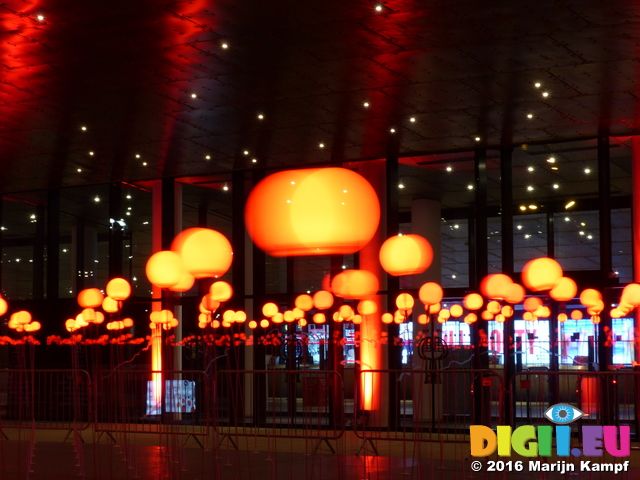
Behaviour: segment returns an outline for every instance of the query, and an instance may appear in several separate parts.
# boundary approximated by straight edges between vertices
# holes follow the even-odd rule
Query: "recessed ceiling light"
[[[524,238],[527,239],[528,239],[532,236],[529,234],[525,234]]]
[[[542,96],[546,98],[547,96],[548,98],[549,93],[547,92],[543,92]]]
[[[405,188],[404,184],[400,183],[398,186],[398,188],[403,189]]]
[[[529,191],[533,191],[534,189],[534,187],[530,185],[530,186],[527,187],[528,192]]]
[[[530,166],[529,165],[528,170],[529,172],[533,172],[534,171],[534,167]]]
[[[451,172],[453,170],[451,166],[447,166],[446,169],[447,172]]]
[[[548,163],[555,163],[556,160],[555,157],[549,157],[547,160]]]
[[[554,166],[553,167],[552,165],[551,170],[557,171],[558,169],[558,167]]]
[[[221,46],[223,49],[227,49],[229,45],[226,43],[222,43]]]
[[[475,140],[477,142],[479,142],[481,139],[481,137],[475,137],[474,141]]]
[[[326,146],[322,143],[320,143],[319,146],[319,148],[323,148]]]
[[[585,232],[583,231],[579,231],[579,233],[581,236],[585,235]]]
[[[82,171],[81,167],[80,169],[79,167],[77,170],[78,173],[81,173]]]
[[[535,86],[536,88],[540,88],[541,87],[541,83],[537,82],[536,81]]]
[[[454,275],[451,276],[452,279],[455,279],[456,277],[455,273]]]
[[[410,122],[415,122],[416,121],[415,117],[411,117],[410,120]]]
[[[556,189],[560,188],[559,187],[559,184],[553,184],[553,188]]]
[[[527,118],[530,119],[534,118],[533,117],[533,115],[534,114],[531,113],[527,114]]]
[[[82,126],[81,129],[83,131],[87,131],[87,127],[86,126]]]
[[[42,20],[43,22],[45,18],[44,16],[40,14],[41,15],[37,15],[37,20],[42,22]]]
[[[131,195],[127,195],[126,197],[127,199],[131,199],[133,197]]]
[[[197,94],[196,93],[192,93],[191,96],[193,98],[197,98]]]
[[[571,200],[573,201],[569,201],[565,206],[565,209],[568,209],[574,206],[575,205],[575,201]]]
[[[522,205],[519,207],[521,211],[526,211],[526,206]],[[519,228],[521,228],[520,226]]]
[[[376,4],[375,10],[379,12],[382,11],[383,8],[382,5],[378,4],[377,6]]]
[[[210,155],[206,155],[205,158],[206,160],[210,160],[211,156],[210,158]]]
[[[474,186],[470,184],[471,185],[469,185],[466,187],[470,190],[473,190]]]
[[[143,162],[142,164],[143,166],[147,166],[147,162]]]
[[[100,199],[97,195],[94,199],[94,200],[96,203],[100,202]]]
[[[227,190],[229,189],[227,185],[226,184],[223,186],[223,190],[225,191],[229,191]]]
[[[529,209],[536,210],[538,208],[537,205],[532,205],[534,204],[530,205],[529,204]]]
[[[252,161],[252,163],[257,163],[257,159],[255,158],[253,158]]]
[[[520,230],[523,228],[522,225],[517,225],[517,229]],[[522,206],[521,209],[526,209],[526,207]]]
[[[390,133],[394,133],[397,131],[393,128],[391,128],[390,131]]]
[[[459,227],[459,225],[458,224],[454,224],[454,229],[458,229]]]
[[[593,238],[592,235],[588,235],[587,238],[587,239],[591,240]]]
[[[568,217],[566,217],[564,218],[565,222],[571,221],[570,220],[570,218]]]
[[[364,102],[363,105],[366,109],[367,108],[371,105],[367,102]]]
[[[93,156],[94,154],[93,150],[92,152],[91,150],[89,153],[90,156]]]
[[[591,173],[591,170],[589,168],[585,168],[584,171],[585,174],[587,174]]]
[[[586,226],[586,223],[585,222],[581,222],[581,226]]]
[[[257,118],[261,120],[265,118],[264,117],[263,114],[258,114],[258,117]]]
[[[249,151],[246,150],[242,153],[245,155],[249,155]]]
[[[135,157],[139,159],[141,157],[140,154],[136,154]]]

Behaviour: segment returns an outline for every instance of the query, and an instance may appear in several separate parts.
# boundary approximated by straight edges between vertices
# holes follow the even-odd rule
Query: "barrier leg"
[[[376,447],[371,438],[365,438],[359,448],[356,454],[357,457],[365,446],[367,442],[369,443],[372,449],[376,456],[379,456],[379,454]]]

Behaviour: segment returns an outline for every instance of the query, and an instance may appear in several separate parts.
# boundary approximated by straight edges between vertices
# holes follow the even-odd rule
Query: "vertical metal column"
[[[230,303],[237,309],[246,310],[245,303],[245,270],[246,266],[245,257],[245,237],[244,216],[245,194],[245,178],[243,170],[234,170],[232,173],[232,237],[231,242],[234,255],[231,269],[232,273],[232,285],[234,294]],[[229,359],[231,369],[244,369],[244,346],[231,346]],[[239,329],[243,329],[243,325],[237,326],[234,323],[234,333],[240,333]]]
[[[59,278],[60,256],[59,242],[60,238],[60,201],[59,190],[54,189],[48,191],[47,214],[47,272],[46,277],[47,281],[46,290],[46,296],[47,300],[53,300],[58,299],[59,293]]]
[[[32,266],[33,276],[33,299],[40,300],[44,298],[45,286],[45,280],[48,280],[48,268],[47,271],[47,278],[45,278],[45,243],[49,246],[48,238],[46,238],[45,225],[49,225],[49,216],[50,212],[44,206],[40,205],[36,207],[36,226],[35,237],[33,247],[33,262]],[[50,298],[57,298],[57,291],[56,296]]]
[[[601,284],[604,290],[609,284],[613,275],[612,258],[611,215],[610,158],[609,136],[599,136],[598,141],[598,185],[599,207],[600,253],[600,260]],[[597,359],[600,371],[606,371],[612,363],[613,350],[610,342],[607,342],[607,332],[612,332],[612,320],[605,302],[605,307],[600,316],[601,320],[598,326],[598,355]],[[604,296],[606,300],[606,292],[602,292]]]
[[[514,261],[513,218],[514,214],[513,201],[512,147],[500,147],[501,194],[501,218],[502,272],[514,278]],[[510,385],[511,379],[516,372],[515,339],[514,321],[503,322],[503,347],[504,379],[506,385]],[[508,387],[505,391],[504,407],[505,411],[505,419],[510,420],[515,409],[515,404]]]
[[[117,222],[123,218],[122,207],[122,184],[118,182],[109,184],[109,220],[110,224],[109,237],[109,279],[123,276],[123,242],[124,236],[123,227]],[[84,235],[78,237],[80,242],[84,245],[85,240]]]

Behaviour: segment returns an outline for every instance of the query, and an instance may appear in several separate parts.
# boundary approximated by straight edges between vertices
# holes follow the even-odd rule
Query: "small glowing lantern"
[[[433,304],[429,305],[428,312],[431,314],[437,314],[441,309],[441,304],[439,303],[435,303],[437,304]]]
[[[324,313],[317,313],[313,315],[313,319],[314,323],[319,324],[324,324],[326,321],[326,317]]]
[[[106,289],[107,296],[111,297],[114,300],[119,301],[123,301],[129,298],[131,294],[131,285],[126,279],[122,278],[115,278],[110,280],[107,284]]]
[[[568,318],[566,314],[567,313],[559,313],[557,319],[558,317],[558,321],[562,323],[566,322]]]
[[[562,302],[566,302],[574,298],[577,292],[577,286],[575,282],[571,278],[565,277],[561,277],[550,291],[549,294],[554,300]]]
[[[210,294],[213,300],[220,302],[224,302],[229,300],[232,296],[233,292],[231,285],[226,282],[222,281],[217,281],[212,284],[210,288]]]
[[[385,271],[391,275],[396,276],[416,274],[421,273],[428,269],[432,262],[433,258],[433,250],[429,242],[423,236],[412,234],[406,235],[399,235],[391,237],[384,242],[380,249],[379,256],[380,263]]]
[[[468,313],[464,318],[464,322],[467,324],[471,324],[476,322],[477,320],[477,315],[474,313]]]
[[[632,283],[625,286],[622,293],[621,298],[621,303],[627,303],[634,306],[634,307],[640,305],[640,285],[636,283]]]
[[[484,301],[481,295],[476,293],[470,293],[465,296],[463,300],[464,307],[470,310],[479,310],[483,305]]]
[[[270,318],[274,316],[274,315],[278,313],[278,308],[276,304],[274,303],[269,302],[264,305],[262,309],[262,312],[265,317]]]
[[[102,307],[105,312],[110,313],[114,313],[118,312],[119,308],[119,302],[109,296],[108,296],[106,297],[105,297],[102,303]]]
[[[262,319],[260,322],[260,327],[265,329],[269,327],[269,321],[266,319]]]
[[[509,291],[509,295],[505,299],[505,301],[511,304],[516,304],[522,302],[525,296],[525,291],[523,287],[517,283],[513,283],[510,287]]]
[[[252,320],[248,323],[248,327],[251,329],[253,329],[257,328],[258,323],[254,320]]]
[[[171,251],[161,251],[152,255],[147,262],[146,267],[146,273],[149,280],[152,284],[159,288],[168,288],[177,284],[181,281],[185,271],[183,263],[180,257],[175,253]]]
[[[419,298],[423,304],[427,305],[431,305],[436,304],[441,302],[443,297],[443,291],[442,287],[438,284],[434,282],[428,282],[421,286],[418,294]]]
[[[414,299],[410,294],[406,293],[402,293],[398,295],[396,301],[396,305],[398,309],[403,310],[408,310],[413,308],[414,304]]]
[[[313,301],[315,308],[321,310],[325,310],[331,307],[333,304],[334,299],[332,294],[326,290],[322,290],[317,292],[313,296]]]
[[[393,323],[394,319],[393,315],[389,313],[383,313],[381,317],[381,321],[385,324],[389,324]]]
[[[590,307],[594,306],[598,304],[602,301],[602,297],[599,291],[594,289],[588,288],[581,292],[580,297],[580,302],[585,306]]]
[[[529,312],[533,312],[537,310],[541,305],[542,307],[542,302],[540,298],[536,297],[529,297],[524,301],[523,305],[524,309]]]
[[[524,267],[522,273],[523,282],[528,289],[535,291],[549,290],[553,288],[558,281],[563,275],[562,269],[558,262],[550,258],[539,258],[529,261]]]
[[[376,302],[369,300],[363,300],[358,303],[357,310],[362,315],[372,315],[377,313],[378,308]]]
[[[251,192],[247,200],[245,210],[245,222],[249,234],[258,247],[273,256],[345,254],[354,253],[366,245],[377,231],[380,215],[379,201],[373,188],[360,174],[344,168],[321,168],[285,171],[272,174],[261,181]]]
[[[583,315],[581,311],[579,310],[573,310],[570,315],[573,320],[581,320],[583,317]]]
[[[480,290],[483,296],[488,299],[504,300],[509,296],[511,287],[513,283],[510,277],[504,274],[490,274],[483,278],[480,285]]]
[[[455,304],[450,307],[449,311],[451,316],[456,318],[460,317],[463,313],[463,309],[460,305],[456,304]]]
[[[5,299],[1,297],[0,298],[0,316],[5,315],[8,309],[8,305]]]
[[[231,245],[225,236],[215,230],[204,228],[190,228],[177,235],[172,244],[171,249],[181,257],[187,272],[197,279],[211,277],[218,278],[228,271],[231,265],[233,257]]]
[[[349,299],[359,299],[371,296],[376,294],[379,287],[379,283],[377,278],[372,272],[365,270],[344,270],[333,278],[331,285],[333,291],[336,296]]]
[[[104,296],[101,291],[97,288],[89,288],[83,290],[78,294],[77,299],[79,305],[84,308],[97,308],[101,306],[104,298]]]
[[[195,282],[195,277],[189,273],[185,271],[180,281],[176,284],[170,287],[169,286],[169,290],[176,292],[185,292],[191,289]]]
[[[313,307],[313,300],[311,296],[306,294],[303,294],[298,296],[295,300],[295,304],[296,308],[298,308],[304,311],[308,311],[312,309]]]

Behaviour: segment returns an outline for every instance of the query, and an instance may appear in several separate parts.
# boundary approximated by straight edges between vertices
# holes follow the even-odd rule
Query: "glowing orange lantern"
[[[262,312],[265,317],[270,318],[274,316],[274,315],[278,313],[278,308],[276,304],[271,302],[265,304],[262,309]]]
[[[209,294],[207,294],[203,296],[200,306],[207,312],[203,312],[205,313],[210,312],[215,312],[220,305],[220,302],[214,299],[213,295]]]
[[[443,319],[444,321],[448,320],[451,316],[451,314],[450,310],[446,309],[442,309],[439,313],[438,315],[438,319]]]
[[[112,298],[108,296],[106,297],[105,297],[102,303],[102,307],[105,312],[110,313],[114,313],[118,312],[119,308],[119,302]]]
[[[562,323],[567,321],[568,317],[567,317],[566,313],[562,313],[558,314],[558,321]]]
[[[429,242],[423,236],[412,234],[406,235],[399,235],[391,237],[384,242],[380,249],[379,256],[380,263],[385,271],[394,276],[408,275],[421,273],[428,269],[432,262],[433,258],[433,250]]]
[[[470,293],[465,296],[463,300],[464,307],[470,310],[477,310],[481,308],[484,302],[482,296],[476,293]]]
[[[358,303],[357,310],[362,315],[372,315],[376,313],[378,309],[376,302],[369,300],[363,300]]]
[[[505,301],[511,304],[515,304],[519,303],[524,299],[525,295],[525,291],[523,287],[517,283],[513,283],[510,287],[509,294],[505,299]]]
[[[262,319],[260,322],[260,327],[265,328],[265,329],[269,327],[269,321],[266,319]]]
[[[580,297],[580,301],[583,305],[588,307],[593,306],[597,304],[602,301],[602,297],[599,291],[594,289],[588,288],[581,292]]]
[[[495,315],[496,314],[500,313],[501,309],[501,306],[499,302],[495,301],[492,301],[487,304],[487,311]]]
[[[284,313],[283,317],[285,322],[292,322],[296,319],[295,318],[293,311],[289,310],[286,310]]]
[[[486,321],[493,320],[494,316],[494,314],[487,310],[486,310],[481,313],[481,318]]]
[[[178,254],[182,259],[186,270],[197,279],[209,277],[217,278],[225,274],[231,266],[233,255],[231,245],[225,236],[215,230],[204,228],[190,228],[177,235],[172,243],[171,250]]]
[[[169,290],[176,292],[185,292],[191,289],[195,282],[195,277],[189,273],[185,271],[180,281],[176,284],[170,287],[169,286]]]
[[[426,314],[420,314],[418,317],[418,323],[424,325],[428,324],[430,319],[429,318]]]
[[[394,319],[393,315],[389,313],[383,313],[381,317],[381,319],[383,323],[388,324],[393,323]]]
[[[506,305],[502,307],[501,312],[502,315],[507,318],[512,316],[514,312],[513,307],[510,306],[510,305]]]
[[[377,277],[372,272],[365,270],[344,270],[333,278],[331,285],[333,291],[336,296],[349,299],[359,299],[374,295],[378,292],[379,284]]]
[[[5,299],[0,297],[0,316],[5,315],[8,309],[8,305]]]
[[[245,222],[249,234],[258,247],[273,256],[347,254],[356,252],[369,242],[377,230],[380,216],[379,201],[373,188],[362,176],[350,170],[341,168],[322,168],[278,172],[263,179],[250,193],[245,209]]]
[[[292,311],[295,319],[299,320],[303,318],[304,318],[305,312],[305,311],[297,307],[294,307]]]
[[[313,307],[313,300],[311,296],[306,294],[303,294],[298,296],[295,300],[295,304],[296,308],[298,308],[304,311],[308,311],[312,309]]]
[[[325,310],[331,307],[333,304],[334,299],[332,294],[326,290],[322,290],[317,292],[313,296],[313,301],[315,308],[321,310]]]
[[[506,319],[504,315],[500,314],[497,314],[495,317],[495,321],[499,323],[504,323]]]
[[[523,319],[527,321],[535,321],[536,319],[532,312],[528,311],[527,311],[523,313]]]
[[[133,320],[130,318],[125,318],[123,321],[124,326],[125,328],[129,328],[133,326],[134,324]]]
[[[317,313],[313,315],[313,319],[314,323],[318,324],[322,324],[326,322],[326,318],[324,313]]]
[[[451,316],[456,318],[461,316],[463,313],[463,308],[459,305],[455,304],[450,307],[449,311]]]
[[[272,322],[277,324],[285,322],[284,321],[284,314],[279,312],[278,312],[271,318]]]
[[[474,313],[468,313],[464,318],[464,322],[467,324],[471,324],[477,321],[477,315]]]
[[[537,297],[528,297],[524,302],[523,306],[525,310],[529,312],[533,312],[539,308],[542,304],[542,301]]]
[[[339,317],[345,320],[349,320],[350,319],[354,316],[354,312],[351,306],[347,305],[341,305],[338,312],[339,313]]]
[[[583,315],[581,311],[579,310],[573,310],[570,315],[573,320],[581,320],[583,317]]]
[[[640,285],[636,283],[631,283],[624,287],[621,297],[621,303],[627,303],[633,306],[637,306],[640,305]]]
[[[513,282],[510,277],[504,274],[490,274],[481,281],[480,288],[481,293],[485,298],[502,300],[509,297],[511,286]]]
[[[183,263],[180,257],[175,253],[171,251],[161,251],[152,255],[147,262],[146,267],[146,273],[149,280],[152,284],[159,288],[168,288],[177,284],[181,281],[185,271]]]
[[[558,280],[564,275],[561,267],[557,261],[549,258],[539,258],[529,261],[524,267],[522,273],[523,282],[528,289],[535,291],[549,290],[553,288]]]
[[[410,294],[406,293],[402,293],[400,294],[399,294],[396,300],[396,305],[398,309],[403,310],[408,310],[414,307],[414,300],[412,296]]]
[[[31,322],[32,318],[31,314],[27,311],[18,311],[11,315],[11,319],[16,320],[14,321],[21,325],[25,325]]]
[[[123,301],[129,298],[131,294],[131,285],[126,279],[122,278],[115,278],[110,280],[107,284],[106,289],[107,296],[108,296],[117,301]]]
[[[228,301],[232,297],[233,291],[231,285],[226,282],[222,281],[217,281],[212,284],[210,288],[210,295],[215,301],[222,302]]]
[[[571,278],[565,277],[561,277],[550,291],[549,294],[553,299],[557,301],[564,302],[568,301],[574,298],[577,292],[577,286],[575,282]]]
[[[422,303],[426,305],[431,305],[436,304],[441,302],[443,297],[443,291],[442,287],[438,284],[434,282],[428,282],[421,286],[418,295]]]
[[[99,289],[95,288],[83,289],[78,295],[77,300],[79,305],[84,308],[97,308],[101,306],[104,298],[103,293]]]
[[[441,309],[441,304],[439,303],[435,303],[437,304],[432,304],[428,306],[428,312],[431,314],[437,314]]]

